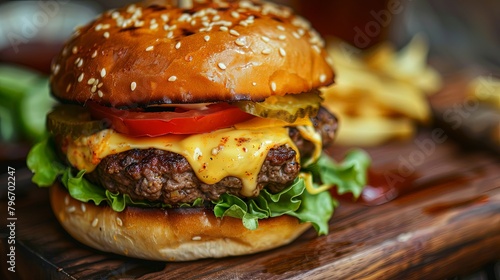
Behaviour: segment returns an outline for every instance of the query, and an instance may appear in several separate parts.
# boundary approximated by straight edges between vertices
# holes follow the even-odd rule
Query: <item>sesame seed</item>
[[[95,78],[90,78],[87,83],[89,85],[94,84],[95,80]]]
[[[130,86],[130,87],[133,92],[135,90],[137,85],[136,82],[132,82]]]
[[[66,92],[69,92],[71,88],[72,85],[70,84],[69,83],[66,89]]]
[[[294,32],[296,31],[292,32],[292,34],[295,38],[300,39],[300,35],[296,32]]]
[[[99,79],[96,79],[93,84],[95,86],[97,86],[99,82]]]
[[[220,62],[222,63],[218,63],[218,67],[223,70],[225,70],[227,67],[224,63]]]
[[[148,46],[146,49],[147,52],[152,51],[154,48],[154,46]]]
[[[324,83],[325,82],[327,77],[326,76],[325,74],[321,74],[319,78],[321,83]]]
[[[297,30],[297,31],[300,36],[303,36],[305,34],[305,30],[301,28]]]
[[[92,225],[91,223],[92,227],[96,227],[98,223],[98,219],[96,218],[92,221]]]
[[[175,76],[170,76],[168,80],[169,82],[173,82],[177,80],[177,77]]]
[[[123,221],[118,217],[117,216],[116,221],[119,226],[123,226]]]
[[[198,241],[202,239],[201,236],[195,236],[193,237],[192,238],[193,241]]]
[[[101,88],[103,85],[102,81],[101,84],[100,82],[97,86],[97,88]]]
[[[97,91],[97,86],[95,85],[93,85],[91,89],[91,92],[94,93]]]
[[[76,211],[76,207],[72,206],[68,206],[70,207],[66,207],[68,208],[66,209],[68,213],[72,213],[72,212]]]
[[[204,36],[204,39],[207,43],[210,39],[210,36],[209,35],[205,35],[207,36]]]
[[[212,19],[212,21],[216,21],[220,20],[221,17],[219,15],[215,15]]]
[[[114,19],[118,19],[116,18],[120,17],[120,13],[118,11],[114,11],[111,15],[111,17]]]
[[[110,36],[109,32],[106,31],[106,33],[105,31],[103,35],[106,39],[110,37]]]
[[[102,24],[98,24],[95,28],[95,31],[100,31],[101,30],[103,25]]]
[[[272,82],[271,84],[271,88],[273,92],[275,92],[277,88],[277,86],[275,82]]]
[[[279,25],[278,24],[277,28],[282,31],[285,31],[285,28],[283,26]]]
[[[321,53],[321,49],[316,45],[313,45],[312,47],[317,53]]]
[[[270,40],[270,38],[266,36],[262,36],[261,39],[265,42],[269,42]]]
[[[280,46],[279,51],[280,55],[284,57],[286,56],[286,51],[282,48]]]
[[[150,25],[150,29],[153,30],[157,29],[159,25],[156,23]]]
[[[98,90],[98,95],[101,99],[102,98],[104,94],[103,93],[101,90]]]
[[[97,54],[97,50],[95,50],[91,57],[94,58],[96,57],[98,53]]]
[[[278,38],[278,39],[283,40],[287,39],[286,38],[286,35],[280,35]]]
[[[132,5],[128,6],[127,11],[129,13],[133,13],[136,11],[136,7],[135,4],[130,4]]]
[[[162,14],[161,17],[164,22],[167,22],[169,19],[168,15],[166,14]]]
[[[102,68],[101,72],[100,73],[100,74],[103,79],[106,75],[106,71],[105,68]]]
[[[229,30],[228,27],[224,26],[220,26],[219,29],[222,31],[228,31]]]
[[[232,11],[231,14],[232,17],[235,18],[239,18],[240,16],[240,14],[236,11]]]
[[[82,203],[81,206],[81,210],[82,212],[86,212],[86,208],[85,204]]]
[[[211,151],[211,154],[214,156],[218,155],[221,150],[222,150],[224,146],[219,145],[218,147],[214,147]]]
[[[78,64],[80,62],[81,58],[79,57],[75,60],[74,64]]]
[[[72,49],[72,53],[75,54],[78,52],[78,47],[76,46],[75,45]]]
[[[255,86],[258,84],[255,82],[253,82],[252,85]]]
[[[176,43],[175,48],[178,49],[181,47],[181,42],[180,41]]]
[[[232,35],[235,36],[240,36],[239,32],[235,31],[237,30],[232,29],[228,32]]]
[[[54,69],[54,75],[57,75],[60,69],[60,65],[58,64],[57,64]]]
[[[237,38],[237,40],[236,38],[235,43],[240,46],[244,46],[245,44],[245,38],[241,37]]]
[[[171,39],[172,37],[173,39],[173,31],[169,31],[168,35],[167,33],[167,38]]]
[[[263,50],[262,49],[262,54],[266,54],[267,55],[271,53],[273,51],[271,49],[267,48]]]
[[[84,77],[84,73],[81,73],[78,78],[78,82],[82,82]]]

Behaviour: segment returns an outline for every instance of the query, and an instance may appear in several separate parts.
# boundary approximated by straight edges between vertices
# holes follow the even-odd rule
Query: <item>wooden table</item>
[[[153,279],[383,279],[441,279],[471,272],[488,263],[500,260],[500,159],[488,151],[465,150],[437,127],[422,130],[416,139],[407,142],[392,143],[367,150],[374,159],[374,169],[387,170],[405,180],[403,184],[408,192],[387,203],[377,206],[368,206],[343,200],[330,223],[330,234],[318,237],[311,229],[290,245],[273,250],[248,256],[177,263],[152,262],[127,258],[99,252],[78,243],[63,231],[51,213],[46,190],[31,186],[28,192],[21,192],[22,185],[30,184],[17,172],[16,215],[16,274],[8,272],[5,259],[9,249],[7,242],[9,233],[5,226],[1,226],[1,270],[7,278],[17,277],[25,279],[115,279],[130,278]],[[0,219],[4,225],[6,221],[6,199],[1,199],[0,204]],[[346,148],[335,148],[329,151],[336,157],[342,157]],[[7,183],[2,181],[0,186],[5,187]]]

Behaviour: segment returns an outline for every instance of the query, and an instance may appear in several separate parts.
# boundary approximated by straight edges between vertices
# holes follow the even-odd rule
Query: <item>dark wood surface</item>
[[[439,127],[423,129],[415,139],[407,142],[390,143],[379,147],[367,149],[373,158],[375,170],[388,172],[403,179],[403,192],[390,202],[374,207],[343,199],[330,224],[330,234],[318,237],[311,229],[290,245],[270,251],[247,256],[176,263],[153,262],[127,258],[99,252],[80,244],[64,232],[53,216],[48,203],[47,190],[39,189],[27,182],[20,169],[16,174],[18,186],[16,192],[16,274],[8,272],[5,259],[8,252],[7,238],[9,233],[5,226],[1,226],[1,278],[47,279],[237,279],[441,279],[469,273],[488,263],[500,260],[500,162],[498,157],[486,150],[467,150],[446,134],[441,134],[439,143],[433,140],[433,135],[440,131]],[[6,223],[6,198],[1,198],[0,203],[0,218],[2,225]],[[335,148],[329,151],[334,157],[341,158],[346,148]],[[7,185],[5,180],[0,183],[4,189]],[[424,149],[422,143],[428,143]]]

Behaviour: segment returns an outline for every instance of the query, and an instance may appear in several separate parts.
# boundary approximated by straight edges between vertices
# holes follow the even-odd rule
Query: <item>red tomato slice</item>
[[[169,134],[197,134],[210,132],[219,129],[231,127],[234,124],[248,120],[254,117],[254,116],[226,103],[213,104],[202,110],[177,110],[174,112],[147,112],[123,110],[102,106],[92,102],[87,102],[88,107],[93,117],[99,119],[107,119],[111,124],[112,128],[121,133],[137,137],[145,136],[154,137]]]

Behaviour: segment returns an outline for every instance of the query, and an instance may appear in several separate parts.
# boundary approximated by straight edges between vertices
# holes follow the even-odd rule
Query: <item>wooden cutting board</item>
[[[330,223],[329,235],[318,237],[311,229],[290,245],[270,251],[247,256],[176,263],[155,262],[133,259],[100,252],[80,244],[64,232],[51,213],[46,189],[37,189],[21,171],[17,173],[15,250],[16,258],[16,273],[9,272],[5,260],[11,245],[7,244],[9,232],[6,226],[1,227],[1,271],[4,279],[124,279],[306,279],[441,279],[471,272],[490,262],[500,260],[500,159],[490,152],[464,149],[438,127],[422,130],[416,139],[407,142],[392,143],[367,150],[374,160],[373,167],[399,177],[404,192],[399,194],[389,193],[396,198],[387,203],[376,206],[366,206],[361,203],[343,200]],[[0,218],[3,226],[7,220],[7,202],[3,197],[0,203]],[[346,148],[335,148],[328,152],[338,159],[346,152]],[[29,187],[29,192],[22,192],[23,187]],[[1,181],[2,188],[7,186],[7,182]]]

